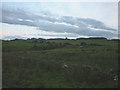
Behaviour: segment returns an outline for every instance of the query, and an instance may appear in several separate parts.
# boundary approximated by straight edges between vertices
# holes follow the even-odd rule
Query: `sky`
[[[105,37],[109,39],[116,38],[118,38],[118,3],[116,2],[3,2],[2,4],[2,8],[0,8],[2,12],[2,21],[0,21],[0,25],[2,25],[2,35],[0,35],[1,40],[2,39],[12,39],[19,38],[23,39],[30,38],[63,38],[67,37],[69,38],[88,37]]]

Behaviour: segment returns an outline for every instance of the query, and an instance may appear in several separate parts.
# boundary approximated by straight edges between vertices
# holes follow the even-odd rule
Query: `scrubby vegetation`
[[[69,39],[61,40],[63,39],[58,40],[54,39],[54,40],[37,39],[33,39],[23,40],[15,39],[17,40],[8,41],[4,41],[2,42],[3,46],[3,57],[2,55],[3,61],[2,59],[3,73],[2,79],[3,84],[3,88],[114,88],[118,87],[118,41],[116,40],[108,40],[104,39],[100,40],[96,39],[92,40],[93,39],[87,40],[67,40]]]

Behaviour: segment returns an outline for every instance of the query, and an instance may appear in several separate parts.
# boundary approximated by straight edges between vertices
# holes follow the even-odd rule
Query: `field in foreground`
[[[2,44],[3,45],[2,66],[3,71],[2,74],[2,80],[3,88],[113,88],[118,87],[118,56],[118,41],[110,40],[37,40],[14,40],[12,41],[3,41]]]

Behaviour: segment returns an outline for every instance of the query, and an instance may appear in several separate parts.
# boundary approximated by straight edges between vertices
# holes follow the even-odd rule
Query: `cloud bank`
[[[25,11],[26,10],[18,9],[18,8],[16,9],[2,8],[2,21],[0,21],[0,22],[9,24],[20,25],[32,26],[37,28],[38,30],[42,30],[50,32],[65,33],[63,32],[68,33],[74,34],[80,36],[100,36],[108,38],[117,37],[117,31],[116,29],[105,26],[103,22],[94,19],[86,18],[81,18],[70,16],[58,16],[51,14],[53,13],[47,12],[42,12],[38,15],[34,14],[34,11],[33,13]],[[74,35],[73,36],[74,38]]]

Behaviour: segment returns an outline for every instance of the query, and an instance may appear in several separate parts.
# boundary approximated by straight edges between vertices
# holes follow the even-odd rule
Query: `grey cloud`
[[[70,37],[78,37],[78,35],[76,34],[30,34],[28,35],[37,36],[47,36],[52,37],[50,36],[54,37],[52,36],[57,37],[67,37],[65,36]]]
[[[116,29],[110,28],[105,26],[104,23],[101,22],[93,19],[87,18],[86,19],[82,18],[78,18],[70,16],[63,16],[56,18],[57,17],[53,17],[53,15],[49,13],[45,12],[41,12],[40,15],[35,15],[31,13],[21,9],[8,9],[7,7],[7,9],[3,7],[2,10],[2,23],[14,24],[19,25],[24,25],[37,27],[38,29],[51,32],[51,31],[54,32],[64,32],[76,34],[80,35],[91,36],[103,36],[109,38],[117,36],[117,35],[111,32],[108,31],[117,31]],[[104,29],[107,31],[94,30],[90,30],[92,29],[88,28],[88,25],[92,25],[90,26],[96,28],[100,29]]]
[[[63,16],[61,19],[61,21],[72,24],[73,25],[77,24],[77,25],[81,26],[82,24],[82,26],[91,25],[95,28],[105,29],[108,30],[112,30],[116,31],[116,29],[110,28],[105,26],[104,23],[101,22],[97,20],[88,18],[75,18],[71,16]]]

